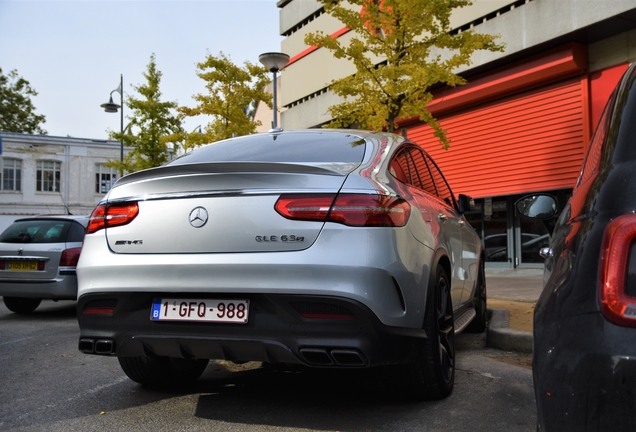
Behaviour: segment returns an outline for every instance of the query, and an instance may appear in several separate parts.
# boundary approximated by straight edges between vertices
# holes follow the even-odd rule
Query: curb
[[[503,350],[518,351],[528,353],[533,353],[533,337],[531,332],[523,331],[509,328],[509,323],[510,319],[508,310],[500,308],[488,308],[487,312],[490,318],[487,333],[486,346],[496,348]]]

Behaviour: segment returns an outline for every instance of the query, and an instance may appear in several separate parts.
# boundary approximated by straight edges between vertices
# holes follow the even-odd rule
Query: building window
[[[1,159],[2,167],[2,173],[1,186],[2,190],[21,191],[21,161],[16,159]]]
[[[60,192],[61,163],[56,161],[37,161],[37,170],[36,189],[37,191],[56,192]]]
[[[96,180],[95,187],[95,192],[103,194],[107,193],[117,180],[117,171],[114,169],[105,167],[103,164],[96,164],[96,172],[95,176]]]

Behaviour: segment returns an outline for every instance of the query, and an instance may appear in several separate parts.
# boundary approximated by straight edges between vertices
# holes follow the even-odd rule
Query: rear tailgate
[[[0,278],[5,280],[9,279],[14,280],[27,280],[40,279],[44,280],[55,279],[58,274],[58,267],[61,255],[65,247],[65,243],[32,243],[28,244],[0,243]],[[44,263],[43,267],[37,267],[40,262]]]
[[[289,220],[277,213],[274,207],[280,195],[286,193],[323,193],[336,194],[340,189],[348,173],[356,165],[348,164],[333,164],[328,168],[312,165],[269,163],[227,163],[220,163],[165,167],[130,179],[111,191],[108,202],[138,202],[139,214],[128,224],[106,229],[107,240],[112,251],[125,254],[208,253],[236,253],[274,251],[290,251],[307,249],[316,239],[325,223]]]

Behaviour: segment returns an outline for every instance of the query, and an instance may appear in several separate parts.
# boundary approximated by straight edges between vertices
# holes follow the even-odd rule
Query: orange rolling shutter
[[[420,124],[408,128],[408,137],[423,147],[433,158],[443,171],[455,194],[463,193],[477,198],[574,187],[583,159],[587,111],[586,107],[587,93],[587,80],[578,77],[439,117],[440,122],[451,142],[449,151],[442,150],[430,127]]]

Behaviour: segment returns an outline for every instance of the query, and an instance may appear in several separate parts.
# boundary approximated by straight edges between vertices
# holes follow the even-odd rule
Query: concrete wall
[[[349,75],[355,72],[355,67],[347,60],[334,58],[330,51],[322,49],[313,52],[300,60],[288,66],[282,73],[282,80],[285,87],[285,92],[281,94],[281,104],[286,106],[296,101],[302,100],[327,87],[332,81]],[[304,42],[305,35],[319,30],[326,34],[331,34],[343,28],[342,23],[324,12],[313,20],[313,15],[320,10],[321,4],[313,0],[293,0],[288,2],[279,2],[279,5],[284,4],[280,12],[281,22],[281,34],[294,30],[282,42],[282,51],[293,57],[309,48]],[[465,24],[513,2],[513,0],[476,0],[472,6],[454,11],[450,24],[455,28]],[[356,35],[352,31],[340,37],[341,41],[346,44]],[[316,124],[321,121],[317,118],[310,120]]]
[[[590,44],[588,49],[589,65],[590,72],[601,70],[606,68],[612,66],[626,62],[631,63],[636,59],[636,30],[630,30],[630,31]]]
[[[475,31],[500,35],[500,41],[505,42],[506,48],[504,52],[476,52],[471,65],[457,69],[458,74],[497,61],[501,61],[522,51],[558,40],[564,43],[564,37],[618,15],[636,8],[636,0],[613,0],[609,1],[589,0],[528,0],[522,4],[504,0],[478,0],[470,7],[456,11],[453,17],[453,27],[458,28],[471,22]],[[327,50],[322,49],[313,52],[285,69],[282,74],[282,83],[286,90],[281,98],[283,105],[290,105],[288,110],[282,115],[281,124],[286,129],[313,127],[329,121],[330,117],[326,111],[328,107],[338,102],[338,98],[325,89],[331,81],[353,73],[353,66],[344,60],[335,60]],[[636,35],[630,31],[613,37],[594,42],[589,46],[590,70],[597,70],[636,58]],[[309,31],[320,29],[332,34],[337,25],[329,15],[324,14],[300,29],[283,41],[283,50],[292,57],[300,51],[298,39]],[[303,0],[291,0],[290,6],[297,1],[303,4]],[[283,17],[286,6],[280,11]],[[500,13],[493,13],[503,7]],[[513,3],[518,6],[511,9]],[[352,37],[349,33],[343,37]]]
[[[281,35],[291,31],[310,16],[317,12],[322,8],[322,4],[314,0],[281,0],[276,4],[281,9],[279,13],[279,26]]]

